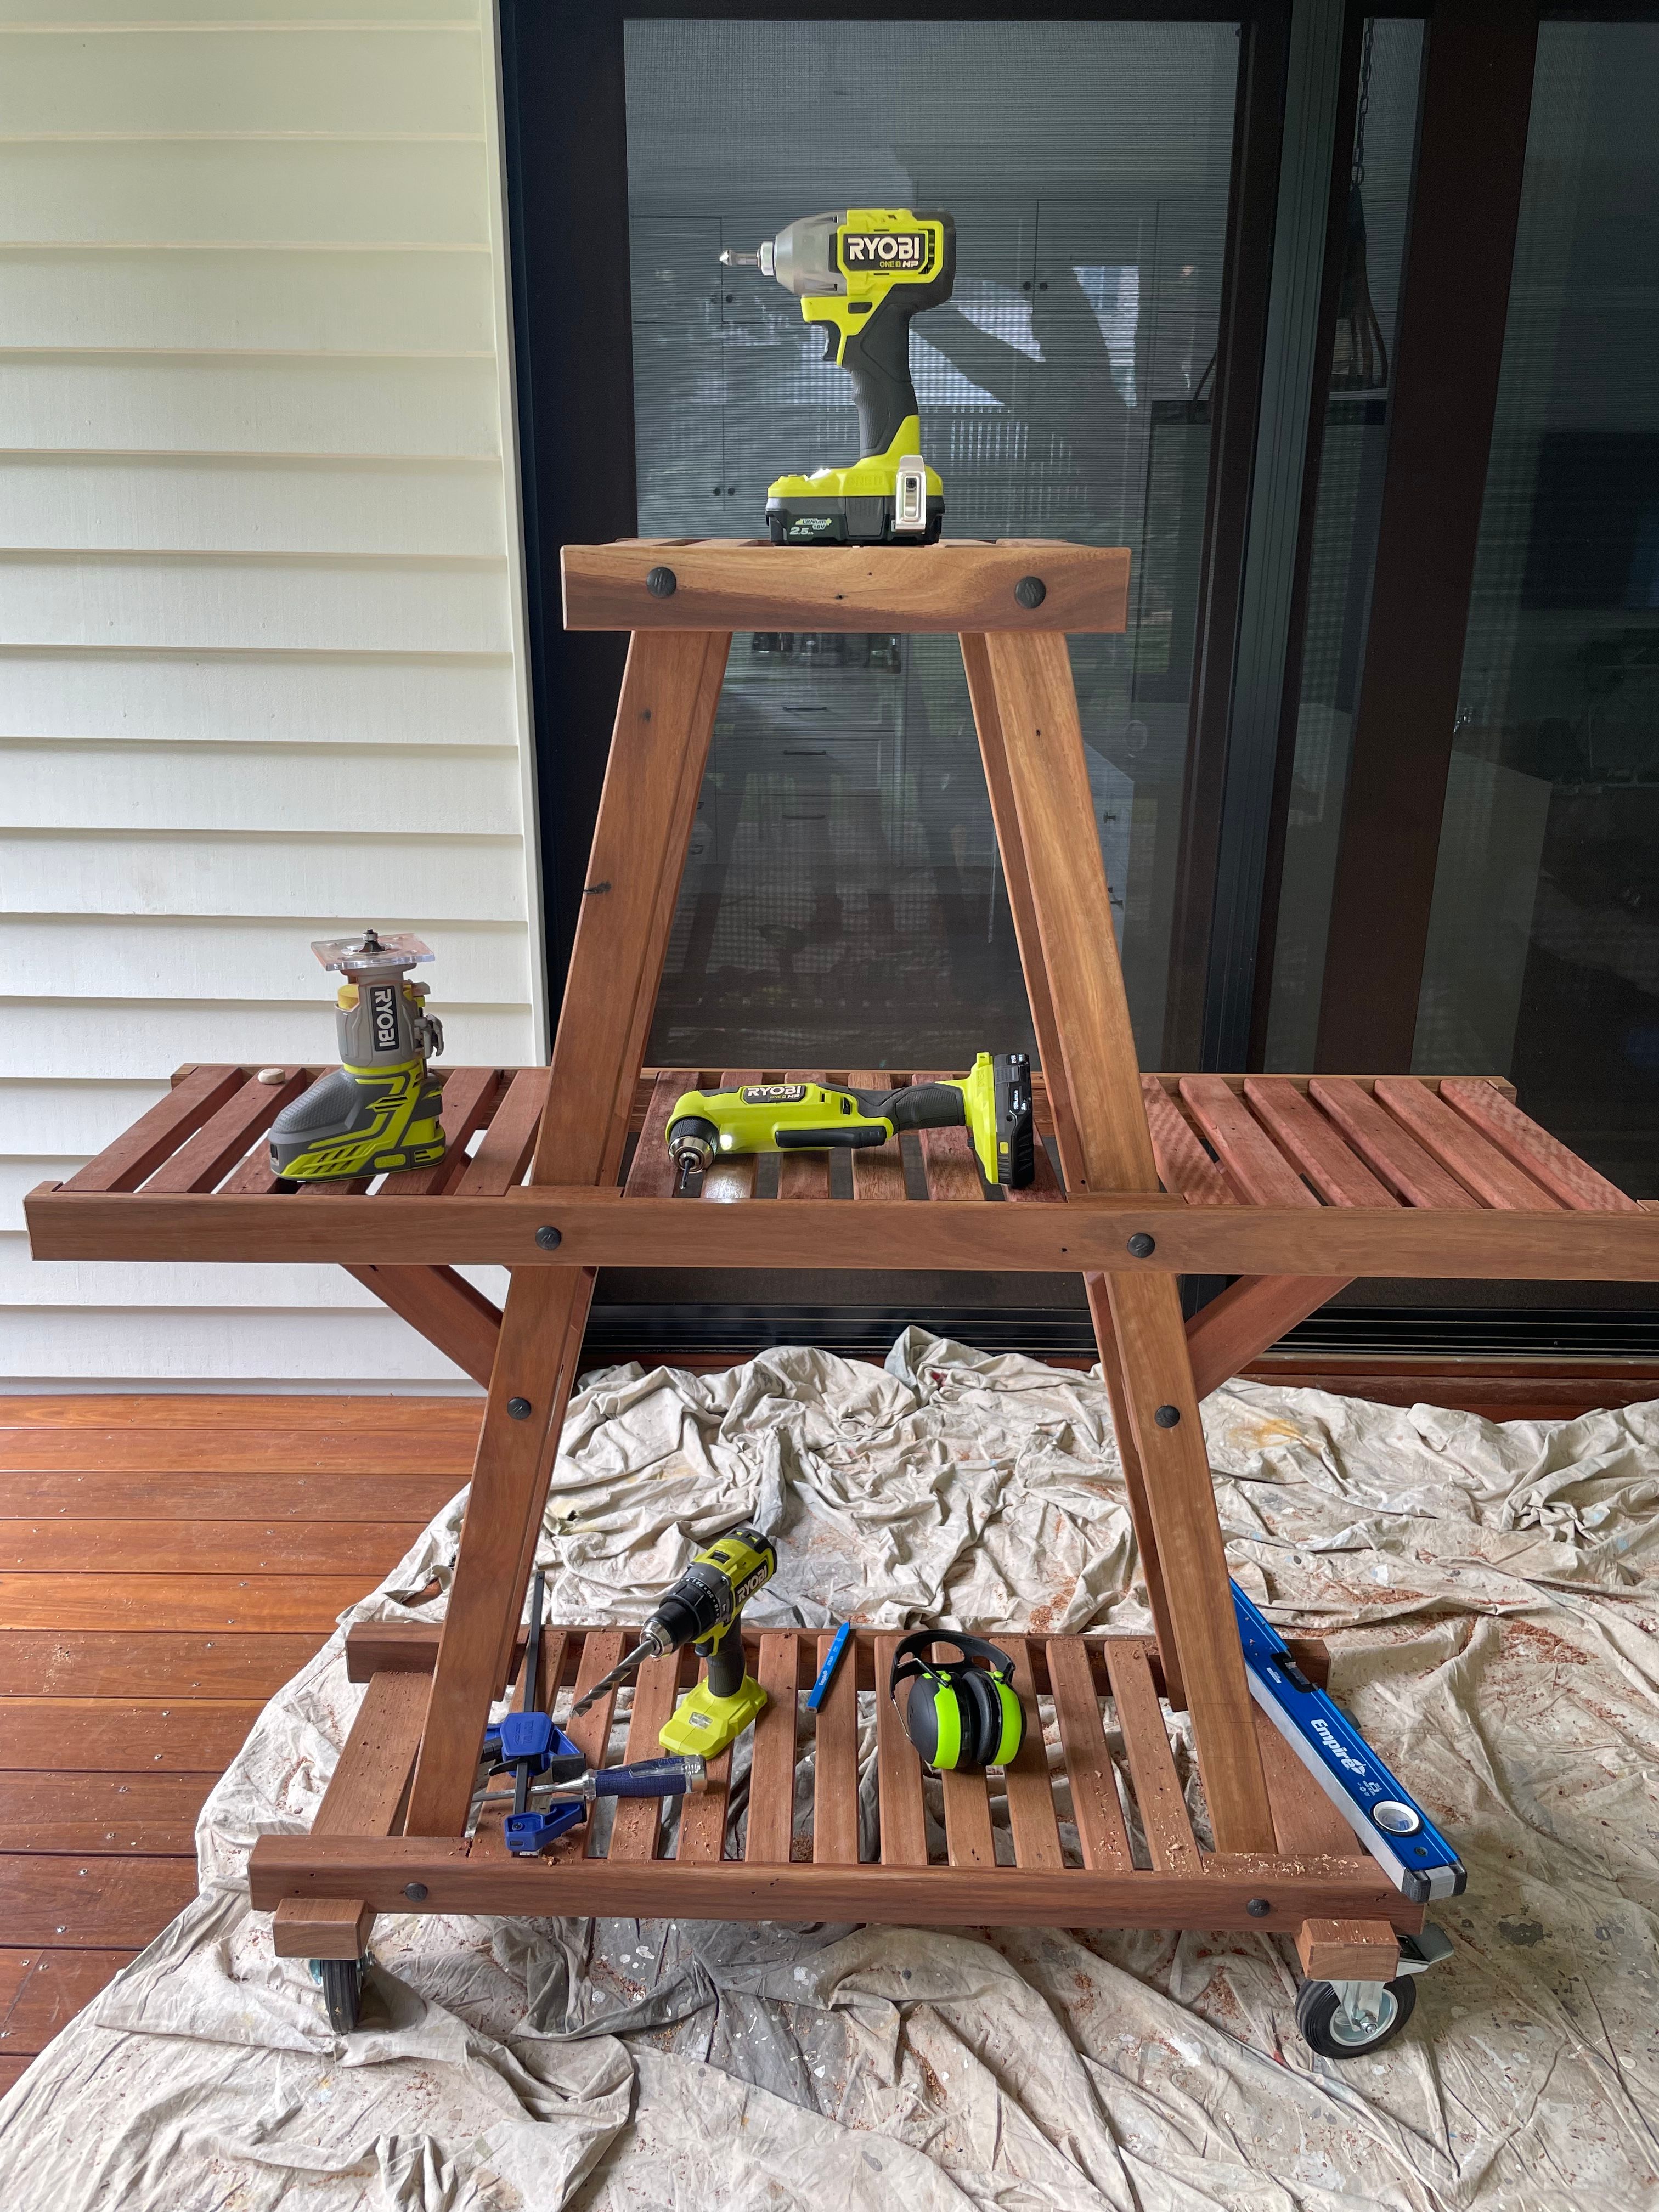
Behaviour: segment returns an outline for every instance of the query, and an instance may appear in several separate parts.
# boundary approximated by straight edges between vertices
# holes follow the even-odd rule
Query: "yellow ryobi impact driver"
[[[272,1173],[294,1183],[358,1177],[437,1164],[445,1156],[441,1087],[428,1074],[428,1058],[443,1052],[442,1024],[425,1009],[426,984],[409,981],[409,970],[434,956],[421,939],[407,933],[378,934],[371,926],[357,939],[313,941],[312,950],[324,968],[345,975],[337,994],[337,1029],[341,1062],[282,1111],[272,1126],[270,1142]]]
[[[612,1686],[647,1661],[692,1644],[707,1663],[707,1674],[683,1700],[659,1734],[665,1750],[712,1759],[721,1752],[753,1721],[767,1703],[766,1692],[746,1672],[739,1629],[742,1608],[776,1571],[776,1553],[771,1540],[752,1525],[729,1533],[697,1554],[648,1618],[636,1647],[573,1706],[572,1723]]]
[[[667,1147],[680,1168],[680,1188],[719,1157],[775,1151],[861,1148],[883,1145],[902,1130],[966,1127],[986,1182],[1015,1188],[1027,1188],[1035,1177],[1035,1146],[1030,1059],[1024,1053],[1000,1056],[980,1053],[969,1075],[883,1091],[860,1090],[814,1082],[753,1085],[724,1091],[686,1092],[677,1102],[666,1131]]]
[[[852,374],[860,427],[860,459],[855,465],[782,477],[769,486],[766,513],[774,544],[933,543],[941,533],[944,507],[942,483],[921,459],[918,403],[909,367],[909,325],[915,313],[950,299],[955,275],[955,225],[949,213],[858,209],[800,218],[750,254],[723,252],[722,264],[755,267],[799,297],[804,321],[824,328],[823,357]]]

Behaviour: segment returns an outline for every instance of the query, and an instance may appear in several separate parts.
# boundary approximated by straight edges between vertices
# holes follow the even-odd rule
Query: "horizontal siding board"
[[[33,1263],[19,1220],[26,1190],[71,1172],[164,1092],[169,1070],[187,1059],[326,1062],[333,1049],[329,987],[310,960],[307,940],[377,921],[417,927],[439,950],[432,980],[455,1063],[517,1064],[532,1057],[537,976],[523,836],[522,696],[514,662],[516,501],[502,476],[504,393],[497,357],[503,295],[492,204],[493,52],[477,0],[301,0],[279,20],[246,0],[182,0],[164,21],[128,0],[37,0],[43,23],[0,0],[0,1368],[25,1389],[74,1382],[477,1392],[441,1354],[339,1268]],[[501,1270],[465,1271],[489,1297],[505,1295]]]
[[[522,921],[526,888],[518,841],[506,838],[447,839],[437,834],[362,835],[324,838],[246,836],[137,837],[76,832],[0,836],[0,913],[142,913],[316,917],[328,913],[345,890],[355,895],[354,911],[337,916],[342,930],[398,910],[414,885],[430,896],[441,886],[444,903],[465,920]]]
[[[148,1073],[182,1046],[185,1060],[225,1059],[243,1063],[318,1064],[334,1056],[334,1023],[326,1002],[274,1004],[72,998],[25,1000],[0,996],[0,1076],[84,1075],[132,1079]],[[437,1000],[450,1052],[459,1064],[500,1066],[520,1060],[529,1022],[528,1006],[479,1009]]]
[[[8,1307],[206,1310],[216,1311],[384,1312],[387,1310],[343,1268],[324,1266],[165,1262],[31,1261],[23,1237],[0,1235],[0,1304]],[[505,1270],[464,1270],[494,1300],[506,1292]]]
[[[12,37],[0,50],[0,133],[201,131],[208,117],[220,132],[480,134],[484,125],[477,24],[404,28],[393,35],[379,27],[268,22],[156,30],[110,27],[95,37]]]
[[[313,747],[276,746],[219,749],[149,744],[84,745],[0,741],[0,781],[6,814],[15,829],[48,829],[331,831],[340,826],[342,775],[349,775],[357,757]],[[406,765],[395,755],[369,754],[359,771],[369,789],[385,789],[384,779],[407,775],[419,789],[422,814],[463,835],[518,835],[522,796],[516,751],[499,747],[488,752],[436,750]]]
[[[0,1370],[17,1385],[100,1385],[140,1378],[152,1387],[193,1387],[220,1392],[229,1387],[320,1388],[345,1393],[395,1388],[449,1389],[475,1397],[478,1389],[434,1347],[389,1312],[270,1311],[156,1308],[70,1310],[44,1307],[0,1309]]]
[[[490,261],[485,254],[415,250],[270,248],[253,254],[222,247],[173,247],[165,255],[166,283],[158,282],[157,256],[125,248],[0,246],[0,348],[70,348],[319,350],[377,353],[493,352],[494,338]]]
[[[124,991],[136,997],[315,1004],[325,1024],[301,1062],[319,1065],[331,1051],[326,1024],[333,981],[318,967],[309,948],[312,939],[340,933],[336,921],[325,917],[301,918],[274,930],[266,920],[170,916],[122,920],[120,981]],[[436,957],[429,969],[433,1006],[447,1018],[455,1004],[528,1004],[531,987],[529,939],[522,924],[478,926],[388,914],[379,917],[382,926],[412,929],[434,945]],[[110,987],[110,938],[107,921],[52,915],[0,921],[0,975],[15,997],[105,996]],[[125,1117],[89,1145],[95,1151],[138,1115],[123,1108]],[[457,1043],[451,1042],[445,1064],[464,1065]],[[9,1110],[0,1099],[0,1126]]]
[[[0,143],[0,244],[275,245],[463,246],[489,254],[484,152],[481,141],[372,142],[178,139],[168,141],[74,141]]]
[[[35,649],[0,650],[0,734],[21,737],[138,738],[183,743],[271,739],[323,744],[500,744],[514,733],[514,675],[508,654],[450,660],[419,654],[392,659],[215,653],[208,655],[102,649],[93,654]]]
[[[258,354],[240,361],[233,355],[60,352],[0,356],[0,445],[10,449],[131,452],[499,457],[500,414],[495,365],[483,358]]]
[[[32,1075],[21,1080],[0,1080],[0,1143],[14,1155],[91,1158],[166,1096],[168,1086],[166,1078],[150,1081],[44,1080]]]
[[[466,463],[399,459],[375,464],[347,458],[329,461],[185,457],[88,456],[37,453],[0,459],[0,549],[288,554],[505,557],[504,508],[499,464],[489,458]]]

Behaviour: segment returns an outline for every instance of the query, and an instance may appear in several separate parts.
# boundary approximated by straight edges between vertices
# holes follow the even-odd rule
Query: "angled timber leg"
[[[1062,1175],[1068,1188],[1078,1188],[1084,1173],[1083,1153],[1063,1068],[1052,997],[1046,974],[1004,746],[986,636],[966,633],[960,639],[1007,894],[1024,975],[1039,1057],[1046,1079]],[[1123,1396],[1121,1367],[1103,1279],[1091,1275],[1085,1281],[1125,1480],[1130,1512],[1171,1705],[1181,1707],[1185,1701],[1179,1662],[1144,1477]]]
[[[1023,942],[1028,992],[1046,988],[1079,1158],[1074,1194],[1158,1190],[1158,1184],[1098,843],[1079,827],[1093,817],[1066,644],[1063,635],[991,632],[983,638],[983,666],[995,702],[994,726],[981,726],[981,748],[1004,761],[1041,959],[1033,964]],[[1228,1589],[1226,1565],[1175,1279],[1127,1272],[1104,1278],[1130,1430],[1141,1467],[1169,1618],[1218,1850],[1272,1853],[1275,1838]]]
[[[686,855],[730,641],[726,633],[636,632],[628,659],[530,1182],[611,1185],[621,1164],[635,1089]],[[592,1289],[591,1270],[527,1266],[513,1272],[405,1827],[409,1835],[459,1835],[465,1824],[489,1702],[505,1682]]]

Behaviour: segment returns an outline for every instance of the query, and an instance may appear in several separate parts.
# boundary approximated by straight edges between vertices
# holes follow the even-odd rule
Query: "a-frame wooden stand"
[[[445,1164],[314,1201],[271,1176],[263,1132],[315,1072],[198,1066],[83,1169],[25,1200],[37,1258],[338,1262],[490,1386],[457,1565],[443,1626],[354,1629],[346,1660],[368,1692],[309,1836],[260,1838],[250,1858],[250,1890],[284,1955],[355,1960],[379,1911],[1270,1929],[1293,1936],[1310,1978],[1386,1982],[1425,1909],[1402,1899],[1247,1697],[1197,1401],[1356,1274],[1650,1281],[1659,1275],[1659,1220],[1519,1111],[1507,1083],[1466,1077],[1142,1076],[1138,1070],[1096,836],[1065,636],[1124,628],[1128,556],[1040,540],[871,550],[634,541],[565,550],[567,624],[634,633],[551,1070],[449,1069],[444,1079]],[[1155,1638],[1004,1634],[1028,1713],[1028,1742],[1002,1783],[1015,1864],[1000,1863],[984,1777],[945,1778],[946,1864],[930,1853],[920,1765],[886,1698],[877,1696],[878,1857],[860,1856],[857,1696],[883,1685],[892,1638],[864,1631],[815,1723],[811,1862],[794,1859],[798,1699],[821,1653],[794,1631],[744,1634],[769,1703],[756,1724],[741,1857],[727,1856],[726,1760],[684,1806],[670,1858],[657,1803],[631,1802],[532,1861],[507,1856],[494,1813],[467,1832],[487,1707],[516,1673],[524,1597],[595,1277],[602,1266],[1076,1269],[1085,1276],[1154,1621]],[[923,1134],[927,1200],[914,1203],[890,1150],[854,1156],[854,1201],[833,1198],[823,1154],[781,1160],[777,1197],[752,1204],[752,1163],[717,1164],[697,1197],[678,1198],[662,1136],[672,1100],[698,1072],[640,1073],[731,638],[743,629],[959,634],[1042,1068],[1034,1085],[1060,1157],[1024,1193],[988,1194],[960,1130]],[[595,1682],[622,1654],[615,1626],[551,1624],[538,1699]],[[691,1658],[651,1662],[635,1689],[627,1756],[649,1756]],[[1189,1708],[1212,1842],[1189,1822],[1163,1713]],[[1063,1849],[1036,1699],[1050,1699],[1079,1850]],[[1176,1292],[1182,1271],[1237,1279],[1184,1328]],[[453,1270],[492,1262],[512,1270],[502,1315]],[[607,1757],[610,1698],[570,1730],[590,1759]]]

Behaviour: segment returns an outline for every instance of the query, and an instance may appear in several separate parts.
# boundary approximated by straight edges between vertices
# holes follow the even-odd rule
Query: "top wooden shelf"
[[[564,627],[572,630],[787,631],[886,633],[1012,631],[1121,633],[1127,626],[1130,552],[1053,540],[951,541],[931,546],[774,546],[767,540],[640,539],[562,549]]]

